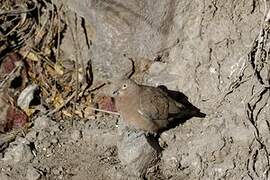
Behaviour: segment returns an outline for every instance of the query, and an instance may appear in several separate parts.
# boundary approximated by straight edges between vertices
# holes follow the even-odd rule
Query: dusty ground
[[[158,164],[148,170],[145,179],[269,179],[270,118],[269,93],[269,20],[267,15],[270,5],[263,1],[251,0],[246,1],[220,0],[191,1],[187,0],[155,1],[141,1],[127,2],[123,0],[111,1],[102,1],[98,4],[91,0],[78,2],[66,1],[68,9],[66,13],[72,17],[77,13],[77,45],[83,62],[92,58],[94,80],[100,81],[125,75],[132,69],[128,57],[134,60],[139,73],[135,72],[134,78],[141,83],[156,86],[162,84],[173,90],[181,91],[188,97],[189,101],[207,115],[205,118],[192,118],[174,128],[162,133],[160,137],[160,142],[163,148]],[[27,179],[31,180],[48,179],[142,179],[131,175],[127,172],[118,157],[119,130],[119,116],[102,113],[97,113],[92,119],[43,117],[33,120],[33,125],[26,134],[22,134],[3,151],[0,163],[0,179]],[[72,42],[72,34],[67,30],[61,42],[61,50],[64,58],[75,60],[74,46],[69,46]],[[149,67],[145,71],[140,69],[138,64],[149,63]],[[70,20],[69,25],[74,25],[74,21]]]

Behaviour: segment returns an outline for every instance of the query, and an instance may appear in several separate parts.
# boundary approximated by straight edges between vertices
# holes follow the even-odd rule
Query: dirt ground
[[[270,120],[269,91],[270,83],[269,44],[270,2],[261,0],[206,0],[202,1],[198,0],[143,1],[107,0],[102,1],[86,0],[76,1],[68,0],[63,3],[57,1],[53,7],[62,17],[56,24],[65,22],[61,30],[61,40],[53,52],[59,48],[60,54],[58,58],[73,62],[79,73],[91,61],[92,77],[92,89],[105,82],[125,76],[135,71],[132,77],[139,83],[153,86],[164,85],[171,90],[182,92],[192,104],[206,114],[205,118],[193,117],[175,127],[161,133],[158,140],[162,149],[157,162],[146,170],[144,174],[136,174],[137,166],[133,168],[123,163],[124,156],[119,155],[123,149],[119,150],[121,118],[113,113],[96,112],[84,117],[77,113],[69,115],[75,104],[86,112],[85,107],[90,106],[87,97],[71,101],[63,106],[47,106],[50,113],[55,107],[58,111],[49,116],[41,113],[32,115],[30,128],[20,133],[7,144],[4,139],[0,139],[0,180],[25,179],[29,180],[48,179],[101,180],[120,179],[169,179],[173,180],[200,179],[204,180],[213,179],[241,179],[245,180],[262,179],[269,179]],[[63,102],[73,95],[68,90],[77,86],[73,84],[68,88],[64,88]],[[109,89],[106,85],[94,93],[109,95]],[[128,151],[136,150],[137,145],[133,144],[134,148],[124,147]],[[47,101],[46,93],[42,93],[41,98]],[[61,77],[60,84],[67,80]],[[62,64],[67,67],[70,63]],[[77,82],[81,78],[78,74]],[[72,74],[71,79],[77,76]],[[33,79],[28,82],[37,82]],[[44,39],[39,43],[45,43]]]

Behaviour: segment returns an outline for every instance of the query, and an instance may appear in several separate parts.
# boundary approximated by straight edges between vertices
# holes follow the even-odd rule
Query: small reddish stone
[[[7,122],[6,129],[9,130],[13,129],[14,128],[19,128],[23,126],[27,123],[28,119],[28,116],[21,110],[13,106],[10,106],[7,111],[7,117],[6,115]]]
[[[98,98],[98,107],[103,110],[114,112],[117,112],[114,100],[113,99],[113,98],[105,96]]]
[[[21,59],[20,55],[16,53],[11,53],[13,54],[10,54],[6,57],[5,58],[3,61],[3,66],[2,64],[3,71],[6,75],[7,74],[11,73],[14,68],[16,67],[15,62],[20,61]]]

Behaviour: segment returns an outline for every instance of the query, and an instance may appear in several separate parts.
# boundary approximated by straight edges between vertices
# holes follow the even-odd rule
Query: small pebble
[[[47,141],[44,141],[41,145],[40,143],[40,147],[44,150],[46,150],[51,146],[51,142]]]
[[[58,143],[58,139],[57,138],[53,138],[51,141],[52,144],[57,144]]]
[[[63,172],[63,168],[60,166],[61,167],[52,169],[52,173],[55,175],[59,175]]]
[[[33,167],[29,167],[27,170],[26,179],[29,180],[37,180],[41,178],[41,173],[38,171],[40,170],[38,170]]]
[[[38,141],[42,141],[51,134],[47,133],[49,132],[43,131],[41,131],[39,132],[37,137]]]
[[[60,131],[60,125],[58,124],[53,125],[50,129],[52,130],[50,131],[55,133]]]
[[[81,138],[82,138],[82,134],[81,131],[77,130],[74,130],[71,134],[71,139],[76,142],[77,141]]]
[[[34,155],[33,155],[30,147],[26,144],[19,141],[15,141],[14,143],[11,143],[9,149],[8,147],[6,151],[2,160],[3,160],[9,163],[15,163],[24,162],[22,163],[30,162],[34,157]]]
[[[34,121],[34,126],[33,128],[37,130],[40,130],[48,128],[51,123],[51,119],[45,116],[43,116],[36,118]]]
[[[31,131],[27,133],[25,138],[29,141],[32,142],[34,142],[37,138],[37,132],[35,131]]]
[[[0,179],[3,180],[11,180],[10,176],[6,175],[8,174],[2,173],[0,175]]]

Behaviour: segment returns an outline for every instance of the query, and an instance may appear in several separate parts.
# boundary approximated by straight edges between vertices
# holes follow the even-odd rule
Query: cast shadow
[[[178,91],[174,91],[170,90],[165,86],[163,85],[157,86],[163,91],[170,97],[176,101],[182,104],[186,107],[186,113],[182,114],[180,117],[176,115],[171,115],[176,117],[172,120],[167,128],[162,130],[162,132],[176,127],[177,126],[185,122],[191,118],[194,117],[205,118],[206,114],[201,112],[199,108],[196,107],[188,101],[188,97],[182,93]]]
[[[176,127],[193,117],[205,118],[206,114],[201,112],[199,108],[196,107],[188,101],[188,97],[182,93],[177,91],[168,90],[168,88],[167,87],[162,85],[163,86],[157,86],[170,97],[176,101],[182,104],[186,107],[184,111],[187,113],[181,113],[181,114],[180,118],[177,114],[172,114],[171,117],[177,117],[173,119],[167,127],[161,130],[155,134],[150,133],[146,134],[145,135],[148,142],[158,153],[161,153],[163,151],[164,147],[161,147],[159,143],[159,138],[161,133],[165,131]]]

